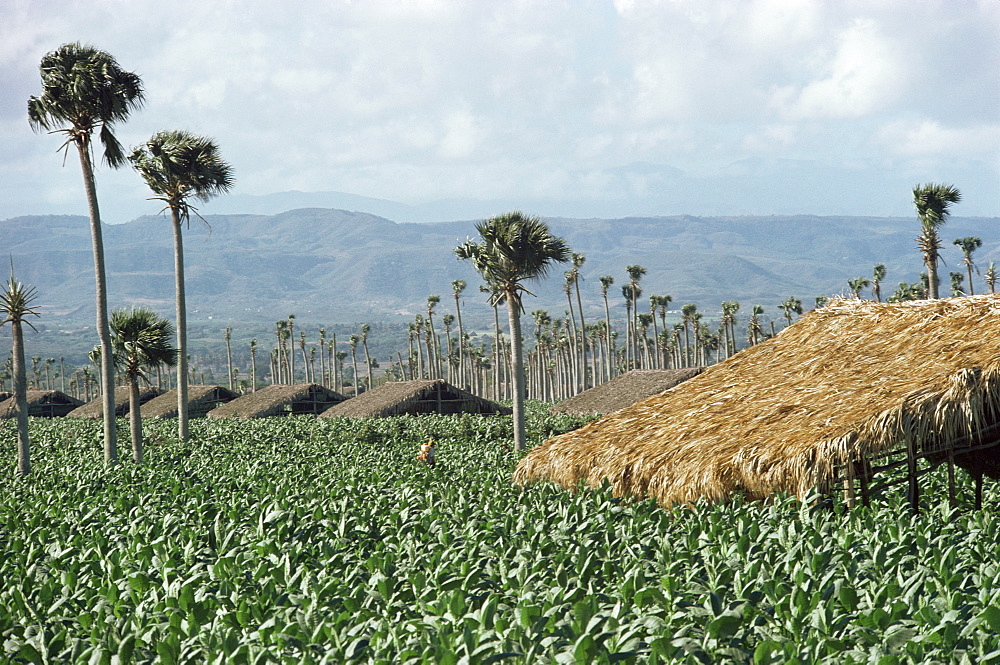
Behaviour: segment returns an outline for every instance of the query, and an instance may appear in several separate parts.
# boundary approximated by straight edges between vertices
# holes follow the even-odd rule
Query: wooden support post
[[[860,483],[861,488],[862,502],[865,507],[870,507],[870,502],[868,484],[871,473],[871,468],[867,458],[862,458],[860,462],[861,466]]]
[[[916,443],[912,438],[908,437],[906,442],[907,448],[908,484],[908,496],[911,509],[914,513],[919,513],[919,491],[917,471]]]
[[[854,460],[849,460],[845,466],[845,480],[844,497],[847,508],[853,510],[855,506],[855,478],[856,472]]]

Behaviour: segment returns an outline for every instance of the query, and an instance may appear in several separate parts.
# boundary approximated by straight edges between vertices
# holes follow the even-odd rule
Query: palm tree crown
[[[929,298],[938,298],[937,262],[941,245],[938,230],[947,221],[951,204],[959,202],[961,198],[959,190],[952,185],[936,184],[933,183],[913,188],[914,203],[921,226],[921,234],[917,237],[918,249],[923,253],[928,275]]]
[[[141,80],[138,75],[123,70],[110,54],[90,46],[73,43],[66,44],[44,56],[40,64],[43,92],[39,97],[31,96],[28,101],[28,115],[30,124],[36,131],[42,129],[67,133],[67,146],[71,141],[82,147],[89,147],[91,133],[100,126],[100,139],[104,148],[104,161],[114,169],[125,163],[124,151],[113,133],[114,123],[125,121],[131,112],[142,105],[144,98]],[[64,123],[70,127],[61,128]]]
[[[114,334],[115,362],[129,379],[146,377],[145,370],[161,365],[173,366],[176,361],[177,350],[170,344],[175,332],[172,324],[149,308],[141,307],[129,309],[119,309],[112,312],[110,320],[110,326]]]
[[[144,146],[133,149],[129,159],[159,200],[163,201],[169,208],[177,210],[182,221],[188,221],[191,211],[197,211],[189,202],[190,198],[206,201],[217,195],[228,192],[235,182],[231,166],[222,159],[217,145],[213,140],[179,130],[157,132]]]
[[[553,235],[541,218],[526,216],[517,210],[481,222],[475,226],[482,240],[479,244],[469,240],[454,249],[458,258],[471,260],[475,268],[494,289],[490,305],[500,303],[507,297],[512,297],[520,312],[524,311],[520,296],[522,292],[532,293],[523,285],[524,281],[542,278],[546,276],[553,262],[564,263],[570,259],[570,251],[564,240]]]

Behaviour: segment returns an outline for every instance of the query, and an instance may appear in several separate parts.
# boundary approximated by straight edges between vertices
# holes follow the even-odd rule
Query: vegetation
[[[948,218],[951,204],[959,202],[962,198],[959,190],[952,185],[936,184],[933,183],[915,187],[913,191],[914,201],[921,226],[921,232],[917,239],[918,247],[923,255],[928,278],[928,298],[939,298],[939,283],[937,266],[941,245],[939,231]]]
[[[66,134],[65,150],[72,144],[77,148],[83,175],[89,214],[95,267],[97,330],[102,352],[100,372],[104,398],[104,444],[106,461],[113,464],[117,459],[116,431],[114,425],[114,373],[109,323],[102,229],[93,168],[92,133],[99,128],[105,164],[116,169],[126,163],[122,147],[114,135],[114,125],[127,119],[131,112],[141,106],[144,95],[140,78],[135,74],[122,69],[111,55],[89,46],[74,43],[64,45],[44,56],[40,64],[43,93],[28,100],[28,120],[33,129]]]
[[[33,328],[28,316],[39,316],[37,308],[33,303],[37,296],[35,289],[15,280],[12,265],[10,277],[0,292],[0,326],[11,323],[13,344],[12,353],[13,390],[16,403],[17,443],[17,468],[20,475],[27,475],[31,471],[29,421],[26,395],[27,385],[23,336],[23,324]]]
[[[525,450],[524,412],[525,382],[520,316],[523,312],[522,293],[530,293],[523,282],[544,278],[552,263],[566,262],[570,257],[569,248],[563,240],[552,235],[548,227],[540,218],[526,216],[517,211],[485,220],[475,226],[481,240],[478,244],[470,240],[455,249],[456,256],[462,260],[470,260],[491,290],[491,304],[495,306],[503,301],[507,303],[509,328],[511,336],[511,359],[515,450]]]
[[[212,140],[182,131],[164,131],[156,134],[143,146],[134,149],[128,158],[155,195],[156,199],[162,201],[170,211],[173,231],[174,251],[176,307],[176,324],[178,355],[178,432],[181,439],[186,440],[188,436],[188,402],[187,333],[182,224],[189,224],[191,212],[197,213],[190,199],[206,201],[231,189],[233,182],[232,168],[220,157],[218,146]]]
[[[520,491],[508,482],[517,456],[506,446],[512,434],[509,419],[465,416],[401,418],[346,423],[303,418],[252,421],[193,421],[191,441],[179,442],[172,424],[148,422],[146,464],[105,467],[98,457],[100,425],[90,421],[32,419],[37,464],[30,481],[10,476],[0,506],[5,555],[0,564],[0,659],[10,662],[231,663],[249,662],[324,663],[663,663],[667,662],[854,663],[1000,662],[1000,570],[995,563],[1000,524],[992,512],[944,505],[911,516],[903,492],[846,513],[783,499],[767,504],[697,505],[668,513],[649,502],[621,502],[604,491],[569,493],[544,485]],[[578,425],[580,420],[549,417],[529,401],[527,432],[531,443]],[[0,468],[11,469],[14,432],[10,422],[0,424]],[[414,459],[420,443],[437,438],[437,467],[431,471]],[[946,495],[943,479],[933,475],[938,497]],[[986,501],[1000,500],[992,485]]]

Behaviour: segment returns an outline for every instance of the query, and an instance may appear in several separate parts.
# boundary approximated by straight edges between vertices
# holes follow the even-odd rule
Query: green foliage
[[[32,419],[36,469],[29,480],[12,474],[13,425],[0,420],[0,462],[7,490],[0,496],[0,650],[2,662],[239,663],[817,663],[1000,662],[1000,566],[996,565],[1000,523],[991,511],[952,511],[943,502],[914,517],[898,495],[846,514],[788,500],[663,510],[648,501],[622,502],[604,489],[570,493],[546,485],[519,490],[508,480],[517,458],[509,449],[510,419],[465,415],[346,421],[294,418],[247,421],[194,421],[189,443],[176,441],[173,422],[146,422],[146,464],[103,465],[100,422]],[[581,425],[580,420],[547,417],[540,403],[528,403],[528,437],[532,441]],[[436,437],[439,466],[431,470],[414,460],[419,442]],[[925,497],[946,495],[933,473]],[[989,485],[987,506],[1000,499]]]

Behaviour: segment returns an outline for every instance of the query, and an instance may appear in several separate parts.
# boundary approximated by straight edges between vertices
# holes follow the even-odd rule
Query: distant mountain
[[[472,222],[399,223],[371,214],[332,209],[305,208],[276,214],[220,214],[193,221],[185,239],[189,315],[192,321],[271,322],[288,314],[323,323],[390,320],[424,311],[428,294],[442,295],[442,310],[451,311],[451,281],[462,278],[470,284],[464,296],[470,318],[491,319],[478,288],[480,280],[469,265],[454,258],[453,247],[476,234]],[[648,270],[641,284],[644,294],[671,294],[675,308],[692,301],[710,317],[724,299],[764,305],[772,317],[777,303],[793,295],[810,308],[815,296],[845,293],[848,279],[870,275],[874,263],[885,263],[889,272],[883,291],[890,294],[899,281],[916,281],[922,264],[915,248],[916,218],[798,217],[703,217],[681,216],[613,219],[549,218],[553,231],[586,256],[582,284],[587,317],[604,316],[598,276],[611,274],[617,282],[608,295],[613,307],[620,312],[626,265],[640,264]],[[37,287],[47,326],[93,323],[93,269],[88,220],[82,216],[21,217],[0,221],[0,255],[13,257],[18,278]],[[104,227],[111,305],[147,304],[169,314],[173,308],[172,243],[168,219],[149,215],[125,224]],[[954,218],[943,229],[946,291],[948,270],[961,270],[961,257],[951,238],[980,235],[985,244],[975,257],[981,267],[1000,255],[1000,218]],[[547,309],[555,316],[563,316],[562,268],[557,267],[546,281],[531,287],[538,298],[528,297],[527,310]]]

